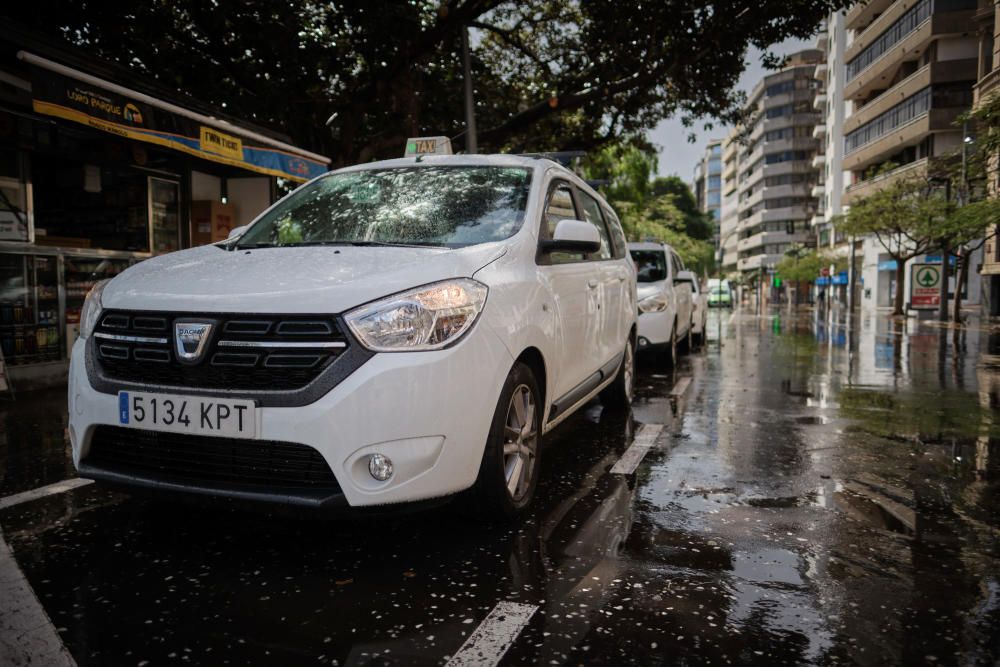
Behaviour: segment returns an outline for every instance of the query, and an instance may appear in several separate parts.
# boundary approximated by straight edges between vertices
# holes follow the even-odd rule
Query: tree
[[[796,244],[793,244],[776,266],[776,273],[787,283],[800,283],[813,284],[821,274],[824,269],[832,266],[839,271],[847,266],[846,260],[821,251]]]
[[[854,202],[846,214],[835,224],[844,234],[851,236],[873,235],[879,243],[896,262],[896,287],[893,316],[903,315],[903,291],[906,261],[940,247],[940,238],[934,227],[945,211],[947,200],[924,178],[898,178],[870,195]]]
[[[830,12],[851,4],[846,0],[723,0],[702,6],[683,0],[627,4],[612,0],[436,0],[345,2],[266,0],[176,0],[133,3],[119,11],[102,11],[90,3],[37,0],[4,4],[0,28],[21,32],[23,26],[50,38],[66,42],[153,79],[181,94],[288,133],[296,143],[331,156],[335,166],[400,155],[406,137],[438,133],[454,137],[459,149],[463,143],[461,32],[470,26],[479,142],[484,152],[518,152],[573,148],[591,151],[620,137],[641,134],[665,118],[679,116],[689,126],[702,117],[734,123],[741,119],[745,98],[736,88],[749,47],[765,49],[790,37],[807,38]]]
[[[672,195],[675,204],[680,212],[684,215],[684,225],[685,231],[690,237],[700,240],[708,240],[713,237],[714,229],[714,218],[709,214],[698,209],[696,198],[689,185],[676,175],[664,177],[658,177],[651,182],[651,191],[654,196]]]

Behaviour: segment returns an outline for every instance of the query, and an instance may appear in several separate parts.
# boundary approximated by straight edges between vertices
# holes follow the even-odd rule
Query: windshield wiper
[[[274,243],[266,242],[234,245],[232,249],[280,248],[330,246],[388,247],[446,248],[447,246],[434,243],[406,242],[391,242],[364,240],[354,241],[311,241],[292,243]]]

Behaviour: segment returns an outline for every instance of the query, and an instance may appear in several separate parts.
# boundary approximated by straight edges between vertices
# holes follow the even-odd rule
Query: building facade
[[[813,131],[822,118],[814,106],[819,84],[814,76],[816,65],[823,57],[822,51],[810,49],[789,56],[783,69],[762,79],[754,88],[749,97],[748,108],[750,120],[740,134],[736,158],[737,226],[737,269],[745,275],[763,277],[770,274],[792,244],[812,245],[815,240],[810,225],[819,204],[813,190],[818,181],[819,167],[815,160],[819,145]]]
[[[694,189],[697,203],[699,210],[712,216],[713,222],[713,239],[716,250],[716,257],[717,263],[721,258],[719,251],[721,210],[722,204],[722,140],[711,140],[707,146],[705,152],[700,161],[696,164],[694,182]]]
[[[952,157],[962,148],[964,135],[955,120],[971,107],[977,74],[980,45],[975,33],[976,0],[874,0],[852,6],[843,17],[846,38],[843,56],[843,93],[844,105],[842,166],[846,179],[842,202],[845,207],[900,177],[925,176],[936,160]],[[861,305],[869,308],[890,307],[895,290],[896,264],[874,238],[863,239],[862,292]],[[965,303],[978,304],[978,280],[969,280]],[[915,258],[914,263],[933,263],[934,256]]]
[[[0,26],[0,351],[12,383],[18,390],[65,382],[69,351],[77,336],[84,297],[97,281],[115,276],[130,265],[160,254],[225,239],[231,229],[248,223],[277,198],[279,178],[295,184],[326,171],[329,160],[291,145],[286,138],[163,88],[129,70],[66,47],[41,41],[9,26]]]
[[[1000,14],[996,0],[979,0],[978,7],[975,17],[978,28],[978,57],[977,82],[974,88],[974,105],[979,106],[989,101],[995,100],[1000,93]],[[985,313],[992,316],[1000,315],[1000,244],[998,240],[1000,229],[996,228],[990,230],[984,245],[982,260],[982,299]],[[993,168],[988,176],[987,189],[991,197],[1000,196],[1000,165],[991,165]]]
[[[732,277],[738,273],[738,234],[739,212],[738,208],[739,198],[738,188],[739,166],[738,158],[740,152],[739,133],[734,129],[723,142],[722,149],[722,205],[720,211],[720,227],[718,249],[718,264],[721,276]]]

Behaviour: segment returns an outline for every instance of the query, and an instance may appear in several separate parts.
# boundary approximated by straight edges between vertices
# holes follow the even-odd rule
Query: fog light
[[[368,465],[369,472],[373,478],[379,481],[386,481],[393,475],[393,465],[390,459],[384,455],[376,453],[370,457]]]

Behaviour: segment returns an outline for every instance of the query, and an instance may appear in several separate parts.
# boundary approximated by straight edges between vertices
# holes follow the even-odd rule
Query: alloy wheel
[[[529,492],[537,463],[538,434],[535,425],[536,405],[534,395],[526,384],[520,384],[514,390],[509,404],[504,427],[504,442],[503,449],[505,478],[508,494],[514,503],[520,502]]]

